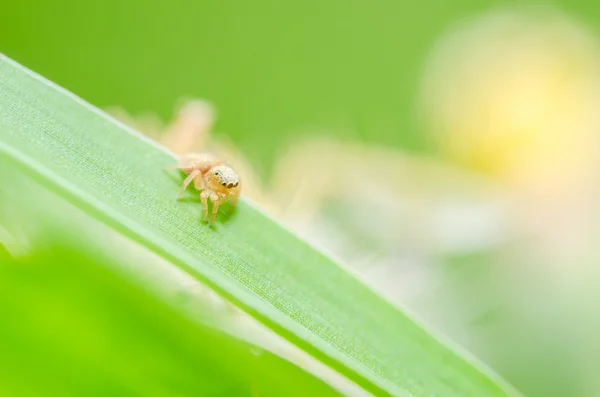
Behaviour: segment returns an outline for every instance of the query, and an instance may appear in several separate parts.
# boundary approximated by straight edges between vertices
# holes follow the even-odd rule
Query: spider
[[[230,199],[232,207],[236,205],[240,195],[241,187],[239,177],[235,171],[230,167],[224,164],[217,156],[207,153],[191,153],[182,156],[177,164],[172,166],[167,167],[167,169],[180,169],[188,175],[183,182],[183,186],[177,197],[178,200],[182,196],[189,184],[193,181],[195,188],[202,191],[200,195],[204,210],[204,220],[208,222],[208,198],[213,202],[212,215],[210,219],[209,224],[213,223],[219,208],[221,204]]]

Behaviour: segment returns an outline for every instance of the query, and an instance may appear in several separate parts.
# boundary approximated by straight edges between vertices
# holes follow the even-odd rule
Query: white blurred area
[[[600,55],[597,37],[579,22],[554,9],[533,7],[510,10],[503,9],[463,22],[441,39],[433,51],[424,71],[419,114],[423,125],[436,143],[443,158],[480,174],[495,186],[495,194],[486,201],[500,203],[502,216],[489,217],[486,230],[493,230],[492,224],[504,225],[504,236],[487,247],[488,255],[478,266],[493,273],[484,286],[492,290],[474,295],[473,299],[491,296],[491,291],[497,288],[495,300],[511,314],[505,321],[490,325],[491,330],[482,330],[464,322],[462,342],[491,361],[522,377],[537,366],[540,374],[550,375],[547,387],[531,386],[540,395],[547,393],[593,396],[600,395],[597,380],[589,375],[600,369],[597,337],[599,312],[597,308],[598,287],[600,177]],[[565,384],[552,388],[560,374]],[[463,202],[471,196],[465,192]],[[454,224],[463,223],[458,216]]]
[[[425,70],[421,95],[422,120],[428,132],[432,133],[446,157],[497,180],[504,190],[520,201],[513,205],[520,232],[540,237],[545,250],[555,251],[546,259],[565,259],[582,250],[588,243],[594,223],[589,217],[595,212],[599,177],[598,148],[600,141],[600,67],[597,41],[583,26],[556,12],[535,8],[521,12],[509,11],[494,12],[469,22],[447,35],[436,48]]]
[[[415,96],[421,128],[438,150],[438,155],[423,156],[383,147],[341,142],[318,135],[295,142],[279,157],[273,177],[264,184],[243,154],[231,144],[210,136],[215,110],[203,101],[191,100],[182,105],[174,121],[166,127],[133,118],[115,108],[111,113],[151,135],[162,129],[167,133],[155,137],[176,153],[204,150],[220,153],[241,175],[244,195],[312,243],[334,254],[393,302],[406,307],[482,359],[531,396],[600,395],[600,382],[594,378],[600,367],[600,346],[596,340],[598,320],[598,261],[600,257],[600,174],[600,55],[597,37],[579,22],[558,11],[540,7],[493,10],[458,23],[437,41],[424,65],[420,90]]]

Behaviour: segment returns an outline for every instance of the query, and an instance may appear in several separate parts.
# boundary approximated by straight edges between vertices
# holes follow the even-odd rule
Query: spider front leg
[[[230,204],[232,208],[236,206],[238,202],[240,195],[241,190],[239,187],[237,188],[231,192]]]
[[[209,196],[209,195],[206,190],[205,190],[201,192],[200,196],[204,211],[204,221],[207,221],[208,219],[208,203],[207,199]]]
[[[180,199],[182,195],[183,195],[187,187],[192,181],[192,180],[196,180],[199,177],[201,177],[201,173],[200,170],[193,170],[186,178],[183,183],[183,186],[176,199]]]
[[[213,223],[217,214],[219,208],[222,202],[222,198],[218,195],[216,193],[212,193],[210,196],[211,201],[213,202],[212,215],[209,224]]]
[[[194,185],[197,190],[203,190],[205,187],[203,177],[203,176],[200,172],[194,179]]]

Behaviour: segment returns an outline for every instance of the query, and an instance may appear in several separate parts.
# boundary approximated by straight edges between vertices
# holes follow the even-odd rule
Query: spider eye
[[[226,187],[224,186],[228,185],[226,183],[222,183],[222,186]]]
[[[237,187],[238,186],[238,182],[237,182],[232,186]]]

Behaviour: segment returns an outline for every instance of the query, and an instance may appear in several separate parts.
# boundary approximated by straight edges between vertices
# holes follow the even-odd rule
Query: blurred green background
[[[69,236],[59,233],[59,241],[15,260],[0,247],[0,313],[5,320],[0,330],[0,369],[0,396],[206,396],[341,396],[336,391],[314,377],[275,355],[242,342],[212,328],[191,321],[166,304],[137,286],[125,281],[107,269],[106,263],[116,261],[74,245],[64,246]]]
[[[99,107],[118,105],[133,113],[156,112],[164,119],[169,118],[178,99],[185,96],[205,98],[215,104],[219,113],[216,130],[227,134],[248,156],[263,174],[269,171],[275,152],[300,132],[327,131],[340,137],[418,149],[425,146],[416,126],[413,105],[421,68],[435,40],[457,21],[495,6],[516,2],[463,0],[451,1],[341,1],[337,0],[273,1],[196,1],[150,2],[139,0],[122,1],[108,0],[97,2],[24,0],[3,2],[0,18],[0,51]],[[553,2],[594,26],[600,19],[600,4],[583,0]]]

